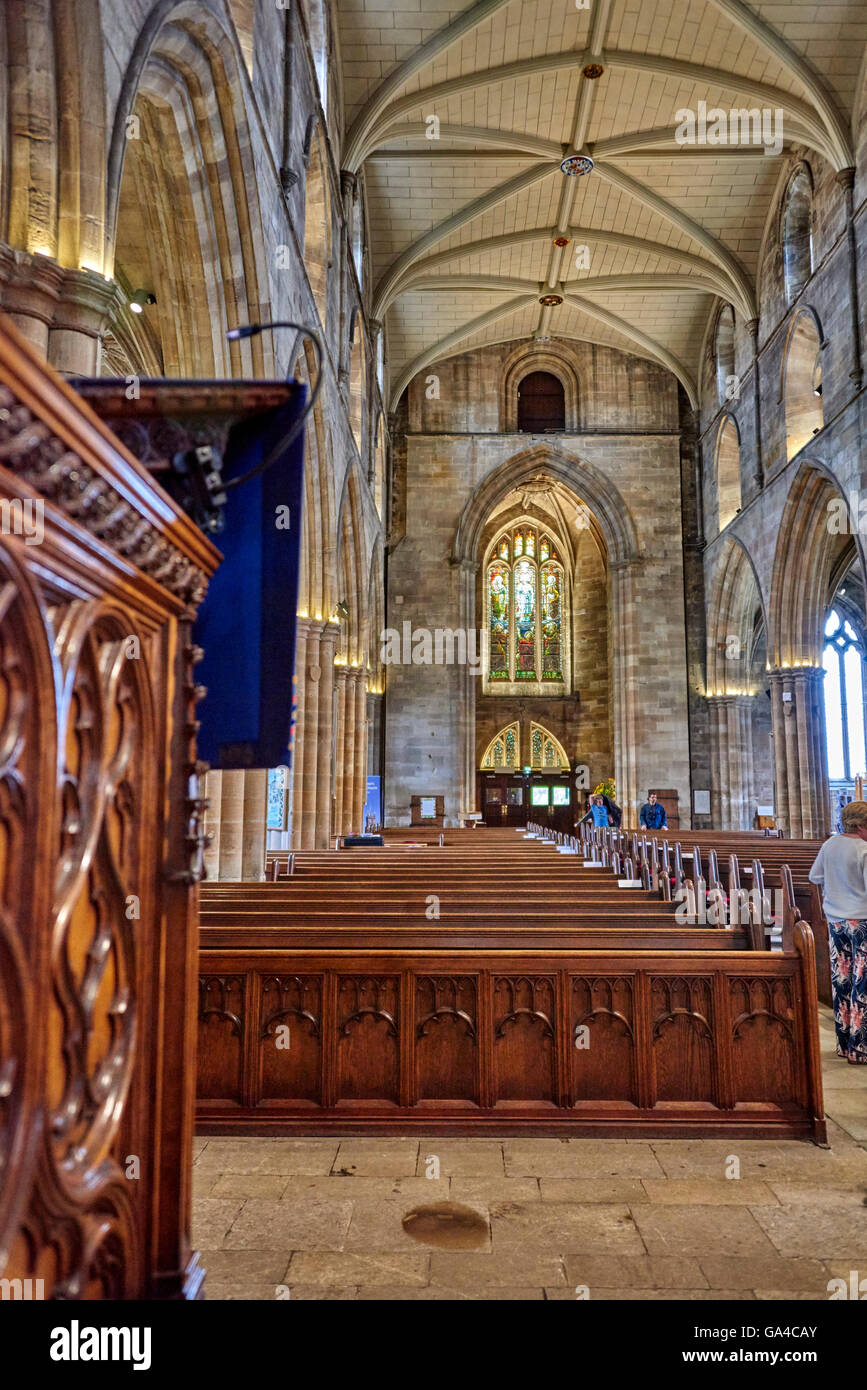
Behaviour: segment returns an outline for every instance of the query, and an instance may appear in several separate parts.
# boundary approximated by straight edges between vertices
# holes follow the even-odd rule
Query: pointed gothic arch
[[[502,770],[516,769],[521,767],[520,722],[516,720],[500,729],[490,741],[480,761],[480,769],[485,770],[504,769]]]

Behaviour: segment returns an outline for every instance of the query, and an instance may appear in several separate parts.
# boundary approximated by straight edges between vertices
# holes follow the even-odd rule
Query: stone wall
[[[619,773],[618,793],[636,806],[650,784],[677,787],[685,816],[690,800],[678,396],[677,383],[664,369],[609,348],[555,340],[545,346],[545,356],[558,355],[578,381],[580,431],[553,435],[505,434],[504,380],[519,356],[533,369],[532,345],[500,345],[452,358],[430,369],[439,377],[439,400],[426,399],[424,377],[410,385],[403,476],[395,480],[395,492],[405,499],[405,517],[389,561],[388,626],[397,627],[407,618],[418,628],[457,628],[478,618],[475,577],[482,557],[477,544],[466,554],[459,541],[474,515],[481,529],[492,506],[538,471],[556,474],[573,509],[565,524],[575,526],[579,502],[586,504],[607,560],[605,568],[589,531],[575,537],[578,568],[588,579],[576,592],[573,625],[575,665],[571,698],[525,700],[523,712],[561,734],[568,752],[590,763],[592,776]],[[511,696],[480,695],[479,680],[458,667],[407,665],[388,669],[386,752],[386,804],[389,824],[407,823],[412,794],[444,794],[449,821],[475,804],[475,767],[488,739],[514,716],[519,705]]]

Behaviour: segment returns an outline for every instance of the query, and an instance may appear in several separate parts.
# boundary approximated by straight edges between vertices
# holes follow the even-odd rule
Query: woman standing
[[[841,812],[843,834],[830,837],[823,845],[809,873],[810,880],[822,887],[823,907],[829,926],[831,968],[838,1055],[853,1064],[867,1064],[867,888],[867,801],[852,801]]]

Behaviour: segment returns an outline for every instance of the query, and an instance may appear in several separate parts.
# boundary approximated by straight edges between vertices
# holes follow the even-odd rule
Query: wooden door
[[[203,1279],[189,1242],[198,890],[202,853],[194,741],[196,689],[189,626],[219,554],[60,379],[43,365],[0,315],[0,500],[23,525],[0,536],[0,1212],[0,1274],[10,1280],[42,1279],[44,1296],[68,1299],[196,1297]]]
[[[528,814],[531,821],[559,833],[572,834],[574,826],[573,790],[568,772],[560,773],[533,773],[530,780],[529,793],[530,804]]]
[[[526,824],[528,816],[526,784],[523,774],[503,772],[499,773],[480,773],[481,787],[481,801],[484,823],[490,826],[518,828]]]

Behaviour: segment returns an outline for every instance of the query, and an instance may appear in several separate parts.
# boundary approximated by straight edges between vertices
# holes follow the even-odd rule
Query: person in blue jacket
[[[665,808],[658,800],[655,792],[648,792],[648,801],[643,804],[640,810],[640,823],[642,827],[651,830],[667,828],[667,820]]]
[[[607,827],[609,823],[609,814],[601,795],[591,794],[589,800],[589,808],[587,812],[578,823],[579,825],[591,819],[594,827]]]

